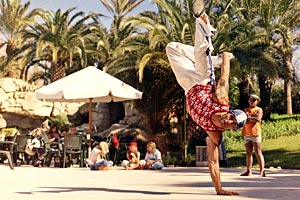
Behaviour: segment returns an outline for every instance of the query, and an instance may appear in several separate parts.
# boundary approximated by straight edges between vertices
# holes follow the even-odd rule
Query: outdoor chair
[[[1,154],[5,155],[8,160],[8,163],[10,167],[10,169],[14,169],[13,157],[13,153],[14,147],[16,140],[18,132],[16,129],[13,134],[12,132],[9,136],[5,137],[5,139],[4,141],[0,141],[0,154]]]
[[[82,138],[82,146],[83,156],[84,158],[88,158],[89,149],[89,145],[90,141],[88,138],[88,134],[84,132],[75,132],[74,134],[80,135]],[[84,161],[83,166],[84,167],[86,166]]]
[[[28,136],[23,134],[19,134],[21,135],[17,135],[16,141],[16,145],[14,147],[14,153],[13,151],[14,158],[14,162],[16,166],[19,159],[21,161],[21,165],[23,164],[27,164],[28,162],[28,157],[29,157],[25,150],[26,150],[27,140],[28,142]],[[21,155],[21,159],[20,157]]]
[[[65,168],[67,159],[67,155],[69,155],[69,159],[71,159],[71,155],[73,155],[73,154],[80,157],[80,167],[83,167],[83,161],[82,136],[78,134],[68,133],[67,133],[64,138],[64,142],[63,159],[63,168]]]

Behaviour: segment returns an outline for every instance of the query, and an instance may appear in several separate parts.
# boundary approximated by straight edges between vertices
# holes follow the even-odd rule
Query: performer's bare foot
[[[192,5],[192,9],[194,17],[196,18],[200,17],[205,10],[205,5],[204,0],[193,0]]]
[[[252,173],[249,171],[247,171],[243,173],[239,176],[252,176]]]

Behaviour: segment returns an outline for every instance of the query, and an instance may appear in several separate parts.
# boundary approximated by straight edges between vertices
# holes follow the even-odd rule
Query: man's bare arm
[[[229,100],[228,96],[229,86],[230,66],[230,61],[233,57],[233,55],[231,53],[226,52],[222,53],[223,61],[223,62],[221,66],[221,75],[216,87],[215,93],[214,94],[214,98],[219,102],[223,104],[229,104]]]

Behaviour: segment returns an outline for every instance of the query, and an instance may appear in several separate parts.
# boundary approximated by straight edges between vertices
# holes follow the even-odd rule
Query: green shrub
[[[270,121],[266,121],[262,123],[262,136],[263,140],[274,139],[284,136],[291,136],[300,133],[300,115],[284,115],[272,114],[271,118],[273,119]],[[225,142],[227,151],[235,151],[236,149],[240,149],[243,144],[243,138],[241,134],[241,129],[237,130],[239,131],[225,131],[223,135]]]
[[[70,123],[68,119],[68,116],[64,114],[60,114],[62,115],[58,115],[54,117],[49,117],[49,121],[50,125],[57,125],[55,126],[59,129],[57,130],[65,130],[66,128],[66,126],[70,125]]]

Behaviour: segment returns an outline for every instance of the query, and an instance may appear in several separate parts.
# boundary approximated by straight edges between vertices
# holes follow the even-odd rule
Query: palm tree
[[[21,71],[24,66],[24,63],[22,63],[22,57],[21,50],[22,46],[21,35],[20,33],[27,28],[27,26],[34,23],[34,18],[40,11],[39,9],[35,9],[31,11],[29,11],[30,2],[29,1],[22,5],[21,0],[0,0],[0,32],[3,38],[0,44],[0,48],[6,47],[5,54],[6,52],[6,58],[1,60],[1,70],[4,70],[4,72],[11,71],[19,75],[21,73],[17,71]]]
[[[275,58],[276,62],[276,69],[277,77],[283,78],[286,82],[284,87],[285,93],[286,110],[287,114],[292,114],[291,84],[293,79],[293,70],[291,66],[292,52],[293,39],[291,31],[300,25],[299,16],[299,8],[300,2],[292,0],[283,0],[279,1],[269,0],[267,1],[251,1],[255,7],[251,11],[253,16],[255,27],[257,32],[261,32],[265,34],[263,40],[259,40],[261,44],[266,46],[267,48],[265,52],[271,57]],[[261,70],[257,73],[259,78],[261,97],[267,97],[267,99],[263,99],[262,103],[267,109],[270,104],[270,94],[272,85],[274,81],[274,76],[267,75],[265,70]],[[266,109],[267,116],[269,116],[270,110]],[[264,68],[270,65],[265,65]]]
[[[109,35],[107,30],[102,25],[98,18],[95,18],[95,24],[93,24],[90,28],[92,34],[89,38],[87,42],[87,49],[90,49],[89,54],[88,65],[93,65],[97,64],[98,68],[104,69],[103,68],[111,59],[112,55],[111,51],[112,51],[109,39]]]
[[[38,22],[25,31],[23,31],[23,35],[24,47],[27,51],[27,58],[30,60],[37,59],[40,65],[42,65],[48,75],[43,77],[49,77],[51,82],[59,79],[63,77],[67,74],[71,73],[87,66],[87,55],[88,51],[86,43],[91,41],[89,37],[92,37],[90,26],[87,21],[96,15],[86,15],[85,17],[83,12],[77,12],[73,14],[72,13],[76,8],[71,8],[63,12],[59,9],[55,12],[44,12],[41,16],[42,22]]]
[[[137,16],[128,17],[124,25],[130,25],[136,27],[141,27],[137,33],[122,41],[121,45],[117,49],[118,53],[122,52],[124,56],[118,58],[117,62],[119,67],[113,69],[119,69],[119,72],[138,70],[139,81],[144,91],[143,99],[138,106],[151,120],[155,132],[161,132],[163,127],[163,121],[167,119],[169,113],[173,112],[178,115],[179,123],[183,122],[184,111],[183,107],[184,97],[184,91],[180,88],[170,67],[165,51],[166,45],[171,41],[179,41],[193,45],[193,19],[190,14],[189,5],[181,1],[175,1],[157,0],[156,3],[158,9],[158,13],[146,11]]]
[[[238,107],[242,109],[249,106],[248,105],[247,101],[249,93],[257,91],[258,93],[257,78],[261,74],[266,75],[267,78],[272,80],[277,77],[276,62],[269,53],[269,45],[265,45],[264,40],[267,34],[262,30],[257,28],[256,22],[257,18],[256,10],[258,7],[258,1],[243,0],[245,1],[211,1],[206,10],[211,19],[213,26],[217,28],[216,34],[213,38],[213,42],[215,48],[214,52],[218,53],[226,51],[233,52],[235,58],[232,63],[231,70],[230,102],[232,107]],[[264,102],[268,102],[264,105],[270,105],[270,100],[264,100],[270,97],[271,87],[262,87],[261,91],[267,90],[269,95],[262,96]],[[217,74],[220,71],[216,70]],[[269,106],[262,106],[266,108]]]
[[[132,80],[130,79],[124,80],[124,77],[120,76],[117,71],[120,69],[117,66],[118,61],[117,60],[121,57],[119,53],[123,53],[117,50],[120,45],[122,41],[131,36],[131,34],[135,33],[135,27],[125,23],[125,20],[133,10],[139,6],[144,0],[119,0],[115,1],[101,0],[100,1],[103,5],[109,12],[111,16],[101,16],[106,20],[107,17],[111,17],[113,20],[111,26],[107,31],[101,24],[101,19],[94,20],[97,22],[91,29],[95,36],[97,42],[95,47],[97,51],[102,53],[97,55],[99,59],[98,60],[98,68],[101,68],[113,75],[116,76],[124,81]],[[134,85],[132,81],[127,82]]]
[[[142,100],[138,102],[137,107],[149,118],[155,133],[165,133],[169,139],[173,137],[173,141],[166,141],[166,143],[176,147],[178,149],[169,149],[174,151],[187,150],[187,142],[186,137],[187,115],[185,111],[185,95],[183,90],[178,84],[169,64],[168,59],[166,55],[165,48],[168,43],[172,41],[179,41],[188,44],[193,44],[194,34],[194,18],[191,17],[190,6],[191,2],[185,1],[176,1],[156,0],[155,2],[158,9],[158,13],[146,11],[137,16],[127,18],[125,24],[141,28],[136,30],[137,33],[123,41],[117,50],[124,54],[118,60],[120,72],[137,70],[139,81],[144,92]],[[177,127],[178,134],[172,135],[171,129]],[[169,120],[176,117],[179,121],[174,124]]]
[[[226,48],[233,52],[238,60],[238,68],[233,70],[235,77],[240,77],[239,82],[241,94],[240,97],[240,105],[245,101],[243,92],[249,94],[254,87],[249,87],[249,83],[253,82],[253,77],[257,77],[262,100],[261,105],[264,109],[266,118],[270,118],[270,95],[272,86],[275,80],[283,75],[279,68],[278,55],[282,55],[277,47],[278,45],[277,39],[281,38],[288,39],[288,31],[283,29],[283,24],[288,24],[278,20],[278,14],[284,17],[283,11],[292,10],[293,3],[290,9],[286,9],[288,5],[287,1],[277,2],[279,1],[255,1],[246,0],[238,2],[230,1],[227,4],[223,2],[217,5],[217,12],[215,12],[215,21],[218,21],[219,30],[220,30],[216,40],[217,48],[226,50]],[[291,41],[289,45],[286,41],[284,46],[291,48]],[[283,71],[287,71],[289,72],[284,74],[291,74],[288,69]],[[295,22],[294,17],[289,20]],[[282,10],[278,8],[286,8]]]
[[[124,25],[124,20],[130,13],[131,12],[141,4],[144,0],[100,0],[100,1],[105,7],[109,12],[113,18],[113,21],[110,28],[109,33],[109,37],[111,48],[114,49],[118,46],[123,39],[128,37],[132,32],[133,31],[133,27],[126,25]]]
[[[273,39],[274,43],[274,47],[276,50],[276,54],[279,58],[281,60],[281,64],[285,70],[280,73],[281,76],[284,80],[284,88],[286,111],[287,114],[293,114],[292,107],[292,100],[291,89],[292,83],[295,80],[294,75],[294,70],[292,64],[292,57],[293,51],[292,46],[296,40],[293,35],[293,30],[300,26],[300,2],[293,0],[285,1],[271,1],[271,8],[274,9],[272,17],[273,18],[272,23],[273,30],[275,39]]]

